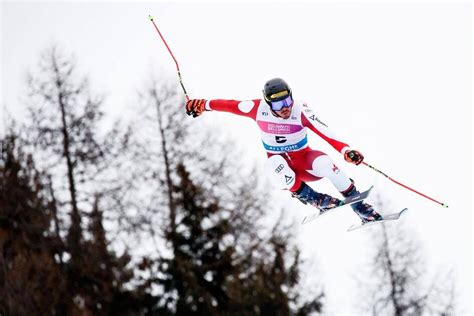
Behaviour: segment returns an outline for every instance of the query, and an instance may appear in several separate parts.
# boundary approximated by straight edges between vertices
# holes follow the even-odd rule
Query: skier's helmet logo
[[[291,88],[289,86],[283,79],[278,78],[274,78],[266,82],[264,86],[263,93],[264,99],[266,103],[270,106],[273,111],[278,111],[285,107],[290,107],[293,103]]]

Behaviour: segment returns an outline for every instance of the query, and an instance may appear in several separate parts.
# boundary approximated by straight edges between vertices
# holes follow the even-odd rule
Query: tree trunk
[[[53,219],[55,228],[56,237],[58,241],[62,244],[62,240],[60,234],[59,220],[58,217],[57,202],[54,193],[52,181],[51,176],[49,176],[48,179],[49,188],[51,197],[51,210],[53,215]],[[59,260],[62,268],[64,264],[63,259],[63,247],[60,251],[59,256]]]
[[[175,204],[173,200],[172,192],[171,167],[168,155],[167,145],[165,133],[163,125],[163,120],[159,99],[156,93],[156,89],[153,87],[152,93],[156,103],[157,115],[157,119],[159,131],[161,138],[161,145],[164,159],[165,167],[165,171],[167,190],[169,203],[170,221],[170,225],[171,231],[173,234],[176,230],[176,209]],[[172,240],[174,243],[174,237]]]
[[[69,236],[69,245],[72,258],[73,257],[80,252],[79,247],[81,236],[81,226],[80,228],[81,219],[78,208],[77,201],[77,194],[74,176],[74,167],[71,156],[70,149],[70,142],[66,117],[66,105],[64,101],[63,86],[63,81],[54,54],[52,57],[52,62],[56,76],[56,85],[58,92],[58,103],[60,108],[62,125],[63,143],[63,155],[66,159],[67,167],[67,173],[72,210],[71,219],[71,224]]]
[[[390,298],[392,302],[394,310],[394,316],[403,316],[403,309],[400,305],[397,298],[396,287],[397,286],[396,281],[396,272],[394,271],[394,267],[390,255],[390,250],[388,242],[388,238],[386,228],[382,223],[383,238],[384,248],[384,255],[387,266],[387,270],[389,277],[391,291],[390,292]]]

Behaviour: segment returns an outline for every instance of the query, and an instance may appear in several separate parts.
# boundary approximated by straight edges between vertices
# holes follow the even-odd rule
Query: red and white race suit
[[[339,141],[324,123],[320,121],[312,109],[302,102],[295,101],[292,107],[291,115],[287,120],[273,114],[268,104],[262,99],[244,101],[216,99],[206,101],[206,110],[228,112],[253,119],[260,128],[263,145],[269,157],[266,166],[266,170],[275,177],[282,188],[297,191],[301,185],[301,181],[315,181],[325,177],[329,178],[338,190],[342,192],[348,189],[351,185],[351,181],[332,161],[325,153],[311,149],[308,145],[307,133],[309,129],[327,142],[341,154],[350,149],[346,143]]]

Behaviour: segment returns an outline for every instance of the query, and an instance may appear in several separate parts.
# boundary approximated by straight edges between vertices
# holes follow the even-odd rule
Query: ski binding
[[[333,212],[335,210],[345,206],[359,202],[367,198],[369,195],[374,186],[371,186],[369,189],[357,195],[350,197],[349,197],[344,200],[344,204],[335,207],[329,208],[319,208],[320,212],[313,212],[312,214],[308,215],[303,218],[302,224],[306,224],[315,220],[315,219]]]

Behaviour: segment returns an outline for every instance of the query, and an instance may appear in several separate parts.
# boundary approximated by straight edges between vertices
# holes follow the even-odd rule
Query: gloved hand
[[[194,117],[198,117],[199,116],[205,111],[205,107],[206,101],[205,99],[191,99],[186,102],[186,114],[191,115]]]
[[[358,165],[363,162],[364,157],[359,151],[355,150],[347,150],[344,154],[344,158],[347,162],[352,163]]]

